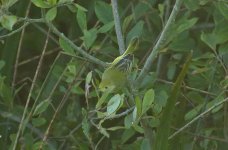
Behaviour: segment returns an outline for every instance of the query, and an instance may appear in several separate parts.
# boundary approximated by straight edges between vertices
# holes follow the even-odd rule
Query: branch
[[[52,24],[50,22],[46,22],[47,26],[51,29],[52,32],[56,34],[59,38],[61,38],[67,42],[74,50],[78,52],[83,56],[93,62],[104,67],[108,66],[107,65],[106,63],[89,54],[84,50],[80,47],[77,46],[69,39],[62,33]]]
[[[19,28],[12,31],[7,34],[0,36],[0,39],[7,37],[8,37],[19,32],[25,28],[25,27],[29,25],[28,21],[27,23],[24,24],[20,27]]]
[[[118,7],[117,0],[111,0],[113,12],[115,26],[115,30],[116,32],[117,38],[119,49],[120,54],[123,54],[125,50],[125,48],[123,36],[121,31],[120,20],[118,12]]]
[[[200,118],[201,118],[206,114],[213,110],[215,108],[223,103],[227,102],[228,100],[228,98],[225,99],[217,103],[202,113],[198,115],[198,116],[193,119],[188,123],[182,127],[177,131],[170,136],[169,139],[171,139],[175,136],[181,132],[189,126]]]
[[[154,46],[152,51],[146,61],[144,66],[139,75],[136,82],[137,84],[140,83],[145,76],[146,74],[149,70],[151,66],[153,61],[154,61],[157,56],[158,53],[160,49],[166,41],[167,35],[168,37],[168,32],[170,29],[173,22],[174,22],[180,8],[182,1],[183,0],[176,0],[176,2],[174,6],[170,16],[162,32],[161,33],[161,34],[155,46]]]
[[[19,21],[18,19],[17,23],[23,21],[25,22],[22,26],[12,31],[7,34],[0,36],[0,39],[11,36],[11,35],[16,34],[16,33],[21,31],[22,30],[31,23],[40,23],[44,22],[44,19],[35,19],[23,18],[19,18]]]
[[[18,143],[19,138],[21,133],[23,133],[24,127],[26,125],[26,121],[25,119],[29,106],[31,99],[32,94],[35,87],[35,84],[37,80],[39,72],[40,72],[44,56],[45,52],[47,49],[48,42],[49,40],[49,36],[47,36],[41,56],[36,69],[35,74],[33,78],[33,80],[28,94],[26,102],[22,116],[21,121],[19,125],[17,133],[14,141],[12,150],[16,150],[16,147]],[[48,33],[49,35],[49,31],[50,31],[49,29]]]

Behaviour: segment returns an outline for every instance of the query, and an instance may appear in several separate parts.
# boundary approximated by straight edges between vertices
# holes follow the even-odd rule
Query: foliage
[[[93,149],[106,149],[177,150],[201,150],[205,149],[214,150],[226,150],[228,146],[228,28],[228,2],[224,0],[138,0],[131,1],[70,0],[0,0],[0,132],[0,149],[50,150],[61,149],[78,149],[82,150]],[[130,52],[132,56],[131,69],[121,75],[115,74],[116,68],[128,66],[122,63]],[[110,81],[118,80],[118,90],[102,90],[100,86],[104,77]],[[128,47],[124,54],[119,48]],[[132,44],[131,40],[137,38],[137,42]],[[108,73],[111,67],[115,69]],[[118,2],[118,8],[114,3]]]

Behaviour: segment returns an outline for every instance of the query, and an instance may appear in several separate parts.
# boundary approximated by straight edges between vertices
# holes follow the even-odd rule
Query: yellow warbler
[[[102,79],[100,85],[99,84],[99,89],[104,92],[105,91],[112,91],[121,89],[125,87],[127,82],[128,73],[130,72],[132,63],[133,56],[132,54],[136,49],[138,47],[139,41],[138,37],[136,37],[131,40],[129,45],[127,49],[122,55],[117,57],[113,62],[109,64],[109,66],[104,72],[102,75]]]

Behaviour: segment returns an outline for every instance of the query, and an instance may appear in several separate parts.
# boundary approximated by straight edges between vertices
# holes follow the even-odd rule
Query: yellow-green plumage
[[[125,87],[127,83],[127,77],[131,67],[131,62],[132,54],[136,49],[138,45],[139,41],[138,38],[133,38],[130,42],[130,43],[126,51],[122,55],[117,57],[109,66],[104,72],[102,75],[102,79],[100,85],[99,84],[99,89],[104,92],[105,91],[114,91],[119,90]]]
[[[106,90],[110,91],[116,89],[114,90],[119,90],[123,87],[125,86],[127,80],[127,76],[126,72],[123,72],[115,68],[110,68],[106,69],[102,75],[102,80],[99,86],[99,89],[102,91],[108,91]]]

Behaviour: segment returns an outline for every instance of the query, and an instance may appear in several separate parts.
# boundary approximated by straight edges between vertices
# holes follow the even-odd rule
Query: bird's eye
[[[106,89],[109,87],[105,86],[105,90]]]

